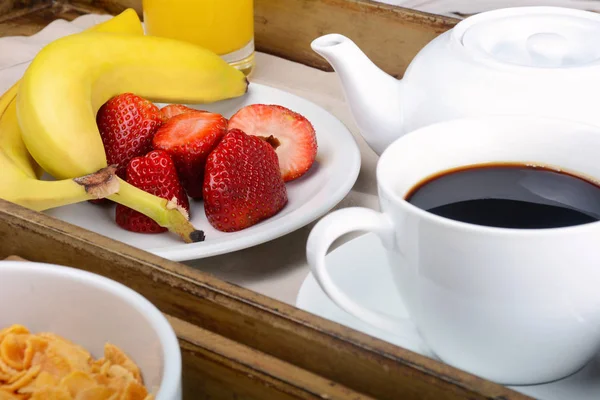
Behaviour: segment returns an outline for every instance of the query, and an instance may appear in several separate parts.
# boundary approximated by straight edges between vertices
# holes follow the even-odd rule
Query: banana
[[[83,31],[84,32],[99,32],[118,33],[144,36],[144,30],[140,20],[135,10],[131,8],[128,8],[116,16],[101,23],[95,25]]]
[[[107,166],[105,152],[95,120],[96,110],[110,98],[120,93],[131,92],[153,101],[191,103],[206,103],[240,96],[246,93],[248,82],[243,73],[232,67],[215,54],[198,46],[175,40],[157,37],[89,32],[62,38],[46,46],[35,58],[25,73],[17,95],[17,115],[23,138],[29,152],[42,167],[57,179],[66,179],[91,173]],[[201,240],[203,235],[192,226],[176,204],[138,189],[120,180],[119,192],[107,198],[143,213],[189,242]]]
[[[17,94],[18,88],[20,83],[20,79],[0,97],[0,119],[8,107],[11,101],[15,99]]]
[[[55,181],[40,181],[35,175],[35,171],[26,158],[22,158],[24,146],[20,136],[16,119],[16,99],[4,105],[4,110],[0,109],[0,167],[2,174],[0,181],[0,196],[4,199],[38,211],[92,199],[102,198],[117,192],[120,184],[115,175],[116,168],[113,166],[104,168],[95,173],[78,178]],[[28,153],[24,154],[29,157]]]
[[[0,152],[6,157],[27,176],[33,179],[38,179],[42,173],[41,169],[31,156],[28,151],[21,137],[21,134],[16,115],[15,96],[11,93],[15,87],[19,87],[17,82],[0,100]]]
[[[9,105],[16,97],[20,83],[20,79],[0,97],[0,119],[6,119],[0,128],[0,148],[11,149],[5,154],[27,175],[34,178],[40,178],[44,172],[31,156],[21,138],[21,135],[17,120],[15,107],[9,107]],[[138,35],[143,35],[144,33],[141,22],[135,10],[130,8],[125,10],[120,14],[106,21],[88,28],[86,31],[108,32]],[[18,135],[15,131],[5,135],[2,133],[4,129],[14,130],[18,130]]]
[[[19,81],[0,97],[0,170],[2,174],[0,181],[0,196],[4,199],[38,211],[83,201],[105,197],[119,191],[119,181],[115,178],[115,166],[104,168],[96,173],[73,179],[66,179],[59,181],[44,181],[38,180],[43,171],[30,155],[22,139],[16,112],[16,97],[20,83]],[[128,9],[119,15],[107,21],[90,28],[91,31],[111,32],[138,35],[143,35],[142,25],[134,10]]]

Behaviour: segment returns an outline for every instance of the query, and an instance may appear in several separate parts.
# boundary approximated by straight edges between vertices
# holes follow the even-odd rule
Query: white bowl
[[[25,325],[31,332],[52,332],[62,336],[87,349],[96,358],[103,356],[104,343],[109,342],[121,348],[140,367],[145,384],[149,391],[155,394],[156,400],[181,400],[181,355],[176,335],[169,323],[159,310],[141,295],[119,283],[95,274],[67,267],[41,263],[10,261],[0,261],[0,329],[15,324]]]

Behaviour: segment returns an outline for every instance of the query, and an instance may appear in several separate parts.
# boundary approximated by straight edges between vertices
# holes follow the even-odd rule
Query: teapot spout
[[[329,34],[314,40],[311,44],[312,49],[328,61],[340,77],[346,98],[361,134],[370,147],[378,154],[382,153],[388,145],[403,134],[402,97],[402,83],[377,67],[358,47],[353,41],[343,35],[335,34]]]

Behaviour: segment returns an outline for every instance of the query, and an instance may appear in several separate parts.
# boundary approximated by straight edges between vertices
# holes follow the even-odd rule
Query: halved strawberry
[[[279,166],[277,156],[271,145],[258,137],[248,135],[237,129],[233,129],[228,132],[208,158],[206,165],[204,185],[204,205],[207,218],[210,224],[218,230],[226,232],[238,231],[255,224],[279,212],[288,201],[286,187],[279,171]]]
[[[173,104],[163,107],[160,111],[161,115],[164,122],[173,117],[182,114],[190,112],[204,112],[203,110],[199,110],[195,109],[179,104]]]
[[[303,116],[284,107],[276,105],[253,104],[242,108],[229,119],[229,129],[239,129],[247,134],[266,138],[273,136],[279,144],[276,150],[279,160],[279,164],[282,176],[285,182],[298,178],[306,173],[314,162],[317,152],[317,144],[315,131],[311,123]]]
[[[183,186],[190,197],[197,199],[202,198],[202,189],[206,159],[210,153],[216,146],[227,131],[227,120],[220,114],[205,112],[188,112],[170,118],[156,133],[152,142],[153,148],[165,150],[173,159]]]
[[[171,201],[173,205],[180,207],[189,214],[189,201],[179,181],[173,161],[167,153],[161,150],[155,150],[142,157],[132,158],[127,167],[127,182],[149,193]],[[150,218],[128,207],[118,204],[116,208],[116,221],[119,226],[130,231],[142,233],[158,233],[167,231],[167,229],[160,226]]]
[[[109,99],[98,111],[96,119],[106,154],[108,165],[118,164],[117,175],[124,179],[127,166],[132,158],[144,155],[151,150],[152,138],[155,132],[162,123],[160,111],[152,102],[130,93],[125,93]]]

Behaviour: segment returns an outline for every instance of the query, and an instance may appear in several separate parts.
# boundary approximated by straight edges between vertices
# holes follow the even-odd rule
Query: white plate
[[[49,215],[169,259],[177,261],[196,259],[230,252],[246,248],[272,240],[298,229],[325,214],[344,198],[356,181],[360,168],[360,152],[352,135],[344,125],[332,115],[320,107],[306,100],[286,92],[260,84],[251,83],[248,93],[242,97],[209,105],[194,107],[219,112],[228,118],[240,108],[250,104],[261,103],[282,105],[305,116],[313,125],[317,133],[318,151],[317,158],[311,169],[301,178],[287,184],[289,202],[278,214],[258,224],[239,232],[225,233],[216,230],[207,222],[202,202],[191,202],[191,220],[195,227],[205,231],[206,240],[200,243],[186,244],[174,235],[169,233],[155,234],[140,234],[127,231],[119,227],[114,221],[114,205],[103,207],[87,203],[81,203],[46,211]]]
[[[366,234],[344,244],[326,256],[328,269],[335,281],[345,293],[359,302],[378,311],[401,317],[409,315],[404,307],[385,308],[386,304],[402,304],[401,298],[396,291],[381,242],[374,234]],[[312,274],[309,274],[301,286],[296,302],[296,307],[415,352],[419,352],[418,345],[406,341],[401,335],[397,336],[377,329],[347,313],[332,302],[319,286]],[[510,386],[511,389],[532,397],[543,400],[600,400],[600,353],[583,369],[567,378],[546,384],[526,386]]]

